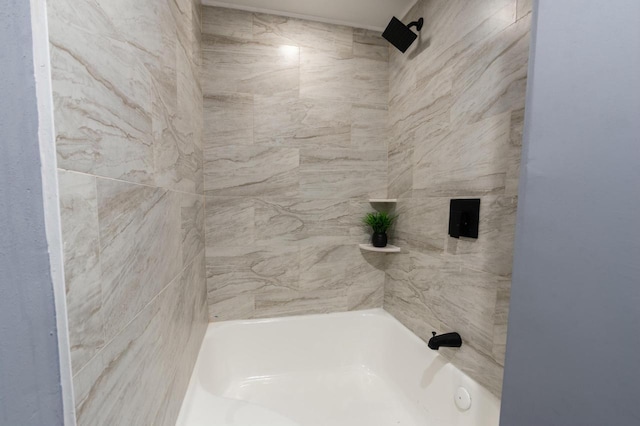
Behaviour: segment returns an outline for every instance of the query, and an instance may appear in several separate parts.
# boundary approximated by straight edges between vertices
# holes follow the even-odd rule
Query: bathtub
[[[178,426],[428,426],[498,426],[500,400],[448,362],[384,310],[365,311],[261,320],[237,321],[209,324],[177,422]],[[464,395],[463,387],[471,399],[471,407],[465,410],[458,408],[455,399]]]

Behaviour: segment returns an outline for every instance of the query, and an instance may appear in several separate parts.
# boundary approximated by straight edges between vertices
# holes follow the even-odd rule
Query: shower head
[[[383,33],[382,36],[404,54],[409,47],[416,40],[417,36],[411,29],[412,25],[416,27],[417,31],[421,31],[424,21],[422,17],[417,21],[412,22],[408,25],[404,25],[400,20],[395,17],[394,16]]]

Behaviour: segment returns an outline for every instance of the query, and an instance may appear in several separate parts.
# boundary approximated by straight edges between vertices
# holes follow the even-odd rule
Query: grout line
[[[205,249],[202,249],[183,269],[142,308],[135,315],[126,325],[121,328],[117,334],[102,346],[102,347],[78,372],[72,373],[74,379],[92,363],[94,359],[98,357],[116,338],[120,337],[125,330],[152,304],[173,284],[179,279],[181,278],[186,271],[197,259],[201,255],[205,255]],[[206,281],[206,274],[205,279]]]
[[[160,189],[176,193],[195,196],[204,196],[204,193],[202,194],[195,193],[183,191],[178,190],[164,187],[141,183],[124,180],[110,177],[102,176],[84,172],[58,167],[58,170],[71,173],[74,173],[100,179],[122,183],[147,187],[149,188]]]
[[[102,274],[103,270],[102,263],[102,240],[100,228],[99,207],[99,198],[97,186],[97,177],[92,176],[96,198],[96,212],[95,210],[97,224],[98,246],[97,248],[99,271],[100,301],[100,315],[103,343],[95,355],[99,355],[106,346],[107,337],[106,334],[106,324],[104,310],[105,302],[105,297],[103,289],[103,285]],[[93,359],[93,357],[84,365],[88,365]],[[75,377],[72,370],[72,378]],[[79,370],[82,371],[84,366]]]

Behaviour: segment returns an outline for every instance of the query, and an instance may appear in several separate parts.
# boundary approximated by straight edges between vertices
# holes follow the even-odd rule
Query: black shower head
[[[413,25],[416,27],[417,31],[421,31],[424,20],[422,18],[405,26],[400,20],[395,17],[394,16],[383,33],[382,36],[404,54],[407,50],[416,39],[417,35],[410,29]]]

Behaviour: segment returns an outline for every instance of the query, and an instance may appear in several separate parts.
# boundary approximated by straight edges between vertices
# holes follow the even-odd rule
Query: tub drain
[[[454,396],[455,404],[460,410],[464,411],[468,410],[471,406],[471,397],[468,391],[463,387],[459,387],[456,391]]]

